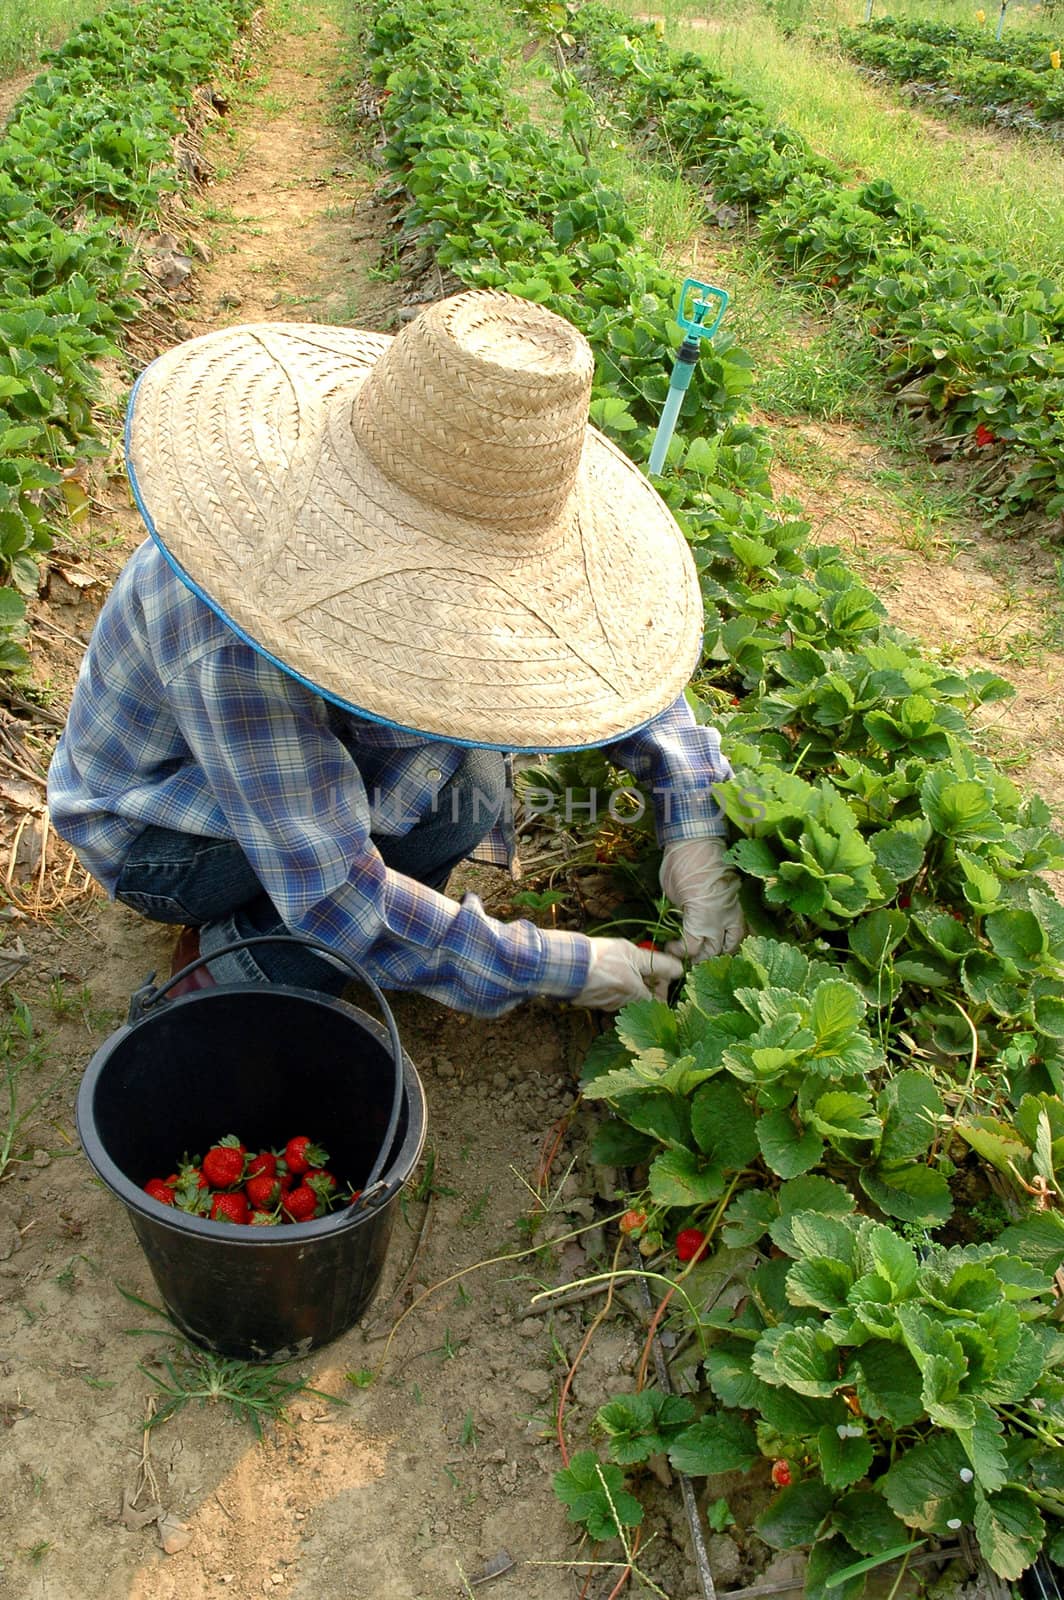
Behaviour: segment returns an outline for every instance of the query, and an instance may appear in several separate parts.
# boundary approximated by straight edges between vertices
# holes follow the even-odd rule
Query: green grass
[[[62,42],[79,23],[104,8],[107,0],[21,0],[0,0],[0,79],[35,65],[43,51]]]
[[[900,99],[871,85],[848,60],[800,35],[788,37],[778,16],[739,7],[735,0],[722,0],[707,27],[697,0],[660,0],[669,44],[695,52],[741,87],[769,113],[799,130],[817,151],[834,159],[856,182],[886,177],[905,197],[920,201],[957,241],[972,244],[1054,278],[1064,278],[1064,200],[1060,147],[1028,139],[1018,140],[988,130],[949,126],[907,108]],[[620,0],[627,9],[646,16],[642,0]],[[839,0],[839,8],[853,21],[851,0]]]

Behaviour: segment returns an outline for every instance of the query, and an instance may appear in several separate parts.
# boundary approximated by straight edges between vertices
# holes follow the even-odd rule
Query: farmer
[[[253,935],[292,929],[362,962],[384,987],[418,991],[471,1014],[495,1015],[534,995],[610,1010],[668,988],[687,957],[734,949],[744,933],[734,877],[723,861],[723,818],[712,787],[730,774],[715,731],[697,725],[681,693],[700,655],[703,621],[696,570],[682,533],[642,473],[587,424],[593,354],[577,330],[538,304],[484,290],[434,304],[395,336],[296,323],[243,326],[209,334],[170,349],[139,378],[128,411],[128,473],[149,535],[122,571],[95,627],[48,780],[52,823],[111,896],[160,923],[183,924],[174,967]],[[459,903],[444,893],[450,869],[481,846],[499,863],[508,802],[506,753],[594,747],[653,792],[664,892],[683,914],[683,936],[662,955],[626,941],[494,920],[471,893]],[[273,944],[219,954],[183,984],[255,980],[341,991],[345,975],[305,948]]]

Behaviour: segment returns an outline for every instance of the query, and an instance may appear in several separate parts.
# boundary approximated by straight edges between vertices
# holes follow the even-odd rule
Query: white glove
[[[660,872],[662,892],[683,912],[683,937],[666,944],[669,954],[701,960],[737,949],[746,933],[738,892],[738,877],[723,859],[727,845],[722,839],[707,837],[673,842],[666,846]]]
[[[584,988],[572,999],[574,1004],[613,1012],[635,1000],[656,998],[667,1001],[669,985],[683,976],[684,969],[680,961],[669,955],[641,948],[628,940],[605,937],[590,937],[591,960]]]

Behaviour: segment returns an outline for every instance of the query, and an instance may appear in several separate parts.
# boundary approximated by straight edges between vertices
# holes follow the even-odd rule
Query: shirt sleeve
[[[722,753],[720,735],[714,728],[700,725],[683,695],[641,730],[605,748],[609,761],[629,772],[639,785],[651,791],[658,840],[662,844],[684,839],[726,836],[726,822],[723,807],[714,793],[715,786],[733,777],[732,767]]]
[[[533,995],[573,996],[585,985],[591,949],[585,936],[540,929],[526,919],[504,923],[487,915],[475,894],[459,903],[387,868],[371,839],[369,800],[355,761],[329,726],[325,706],[318,696],[244,645],[236,642],[187,666],[168,686],[173,714],[235,837],[288,929],[317,938],[361,963],[384,987],[416,990],[474,1015],[498,1015]]]

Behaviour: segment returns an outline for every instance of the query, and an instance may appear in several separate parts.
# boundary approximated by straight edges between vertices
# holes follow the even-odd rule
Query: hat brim
[[[608,743],[646,724],[681,694],[699,658],[704,623],[697,574],[686,540],[664,503],[638,469],[589,425],[576,483],[562,516],[552,526],[518,534],[446,513],[396,486],[362,449],[351,423],[352,398],[391,337],[352,329],[282,322],[221,330],[173,347],[144,371],[134,390],[127,423],[127,462],[133,490],[149,532],[182,576],[242,638],[323,695],[353,712],[427,735],[513,750],[580,748]]]

